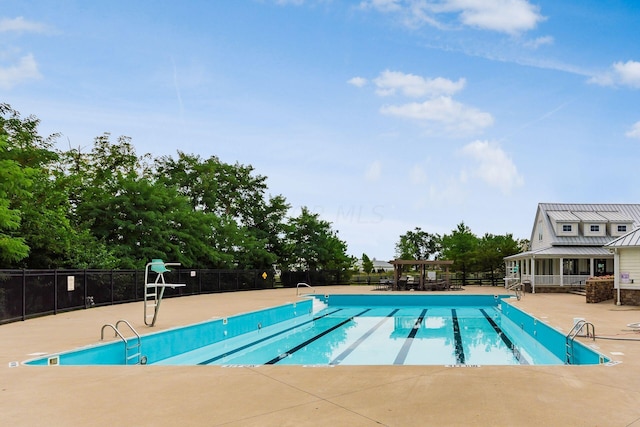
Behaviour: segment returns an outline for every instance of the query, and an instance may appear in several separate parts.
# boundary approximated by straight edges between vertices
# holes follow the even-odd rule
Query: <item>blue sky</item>
[[[640,143],[640,32],[640,3],[635,1],[419,0],[358,0],[111,1],[107,2],[29,0],[20,2],[0,0],[0,99],[25,115],[35,115],[41,120],[40,134],[61,133],[59,148],[91,147],[94,138],[106,132],[131,137],[138,154],[175,155],[178,150],[253,166],[258,174],[266,176],[270,194],[281,194],[291,203],[293,216],[305,205],[331,223],[341,239],[346,240],[351,255],[391,260],[400,235],[418,226],[429,233],[448,234],[463,220],[476,235],[513,233],[516,238],[530,238],[537,203],[639,203]]]

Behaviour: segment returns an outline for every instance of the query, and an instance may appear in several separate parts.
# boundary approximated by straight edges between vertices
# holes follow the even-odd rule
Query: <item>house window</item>
[[[617,227],[617,231],[620,232],[626,232],[627,230],[627,226],[625,225],[618,225]]]
[[[590,231],[593,232],[599,232],[600,230],[600,226],[598,225],[590,225]]]
[[[572,230],[572,225],[570,224],[564,224],[562,227],[562,231],[565,232],[571,232]]]

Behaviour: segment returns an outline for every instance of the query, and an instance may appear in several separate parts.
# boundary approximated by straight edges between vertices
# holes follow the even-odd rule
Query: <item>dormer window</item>
[[[570,224],[563,224],[562,227],[562,231],[565,232],[572,232],[572,225]]]
[[[627,226],[625,225],[618,225],[617,227],[617,231],[620,233],[624,233],[627,232]]]
[[[590,225],[590,231],[593,232],[599,232],[600,230],[600,226],[598,225]]]

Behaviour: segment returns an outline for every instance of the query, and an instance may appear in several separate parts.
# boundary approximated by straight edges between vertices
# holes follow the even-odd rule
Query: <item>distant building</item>
[[[373,271],[374,273],[383,272],[385,273],[391,271],[389,272],[394,272],[394,267],[389,262],[376,260],[375,258],[372,259],[373,267]],[[363,270],[362,263],[362,259],[359,259],[357,263],[359,270]]]
[[[376,260],[375,258],[372,260],[373,264],[374,272],[381,272],[379,271],[385,272],[394,271],[394,266],[388,262],[386,261],[382,261]]]

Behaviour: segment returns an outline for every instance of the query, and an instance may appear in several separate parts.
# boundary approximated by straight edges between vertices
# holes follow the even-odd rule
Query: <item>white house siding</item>
[[[541,209],[538,208],[534,225],[534,229],[531,238],[531,250],[534,251],[538,249],[545,248],[551,246],[552,240],[552,232],[549,228],[550,223],[549,222],[542,213]],[[539,238],[541,232],[542,239]]]
[[[640,286],[640,248],[627,248],[623,249],[619,249],[620,274],[629,273],[629,278],[634,280],[634,284],[625,284],[620,282],[621,287],[631,286],[636,287]]]

